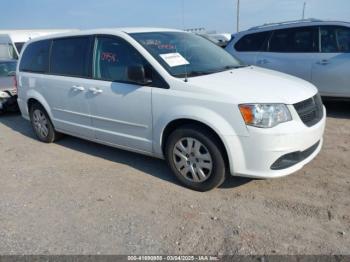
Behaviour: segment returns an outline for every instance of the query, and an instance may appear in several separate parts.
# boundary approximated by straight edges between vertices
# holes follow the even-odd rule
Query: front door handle
[[[74,91],[83,91],[86,89],[82,86],[76,85],[73,85],[72,88]]]
[[[93,93],[94,94],[101,94],[103,91],[101,89],[95,88],[91,87],[93,88],[89,88],[89,91]]]
[[[328,65],[330,63],[329,60],[323,59],[325,60],[322,60],[318,62],[316,62],[320,65]]]

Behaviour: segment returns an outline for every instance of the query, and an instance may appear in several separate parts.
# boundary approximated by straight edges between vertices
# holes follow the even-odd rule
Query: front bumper
[[[300,121],[296,120],[281,124],[272,129],[264,129],[248,127],[249,136],[245,137],[232,136],[226,137],[226,142],[230,163],[230,170],[232,175],[256,178],[273,178],[285,176],[295,172],[299,170],[317,156],[321,149],[323,144],[323,137],[326,121],[326,111],[323,106],[324,115],[320,122],[311,127],[308,127]],[[276,167],[276,163],[283,158],[291,159],[298,158],[294,163],[283,166]]]

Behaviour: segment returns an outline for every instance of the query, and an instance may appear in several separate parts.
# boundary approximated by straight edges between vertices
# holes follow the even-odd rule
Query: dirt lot
[[[324,148],[318,157],[301,171],[288,177],[274,180],[252,180],[240,178],[231,178],[219,189],[206,193],[198,193],[184,188],[177,183],[163,161],[95,144],[71,137],[67,137],[55,144],[42,144],[35,139],[29,123],[16,114],[0,115],[0,254],[162,254],[166,253],[181,254],[350,254],[350,103],[327,103],[329,113]]]

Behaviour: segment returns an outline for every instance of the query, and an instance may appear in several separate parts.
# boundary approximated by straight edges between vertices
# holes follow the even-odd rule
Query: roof
[[[32,40],[34,41],[48,39],[60,37],[76,36],[83,35],[104,34],[116,34],[125,33],[129,34],[134,33],[158,32],[184,32],[176,29],[162,28],[138,27],[122,27],[120,28],[104,28],[100,29],[82,30],[75,31],[57,34],[53,34],[46,36],[38,37]]]
[[[33,33],[40,32],[65,32],[69,31],[78,30],[78,29],[69,28],[65,29],[57,29],[54,28],[50,29],[0,29],[0,34],[4,34],[19,33],[30,33],[35,32]]]
[[[260,26],[256,26],[249,29],[247,30],[250,31],[257,30],[261,30],[263,31],[264,29],[269,30],[272,28],[285,28],[303,26],[310,26],[315,25],[313,26],[322,25],[342,25],[349,26],[350,24],[349,22],[341,21],[329,21],[314,19],[305,19],[303,20],[287,21],[283,22],[273,23],[268,23]]]

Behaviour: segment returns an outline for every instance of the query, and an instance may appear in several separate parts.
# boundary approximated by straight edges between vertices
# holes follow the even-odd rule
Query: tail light
[[[18,86],[16,76],[13,76],[13,82],[15,94],[18,94]]]

